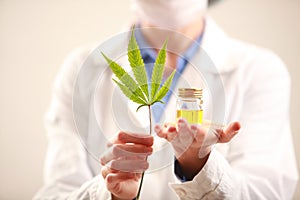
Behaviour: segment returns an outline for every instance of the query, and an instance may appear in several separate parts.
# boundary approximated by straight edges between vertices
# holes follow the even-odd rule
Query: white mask
[[[188,24],[194,21],[198,17],[205,14],[207,7],[207,0],[131,0],[131,8],[137,20],[142,21],[148,22],[152,25],[165,28],[176,29],[183,27]]]

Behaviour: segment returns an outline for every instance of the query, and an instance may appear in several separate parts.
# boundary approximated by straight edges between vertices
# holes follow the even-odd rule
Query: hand
[[[177,124],[172,124],[168,123],[161,127],[159,125],[155,126],[155,130],[158,136],[165,139],[171,143],[175,152],[175,155],[179,163],[184,174],[188,179],[192,179],[203,167],[208,159],[211,148],[215,143],[225,143],[230,141],[238,132],[241,126],[239,122],[234,122],[230,124],[224,128],[214,129],[198,125],[189,125],[185,119],[179,119]]]
[[[106,186],[112,195],[112,199],[129,199],[131,200],[136,197],[142,172],[148,169],[149,164],[146,159],[152,153],[153,137],[149,135],[136,134],[121,132],[108,144],[109,149],[104,156],[102,156],[100,160],[102,165],[102,175],[105,180]]]

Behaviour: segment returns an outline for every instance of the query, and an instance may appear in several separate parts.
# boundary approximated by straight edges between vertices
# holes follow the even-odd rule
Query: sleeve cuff
[[[195,176],[193,180],[180,183],[169,183],[169,185],[177,194],[181,199],[193,199],[201,197],[200,199],[210,192],[215,190],[221,182],[227,162],[221,154],[216,150],[212,150],[209,157],[207,162],[201,171]],[[184,177],[180,176],[180,172],[178,175],[176,172],[176,176],[180,179],[178,180],[184,180]],[[175,164],[176,166],[176,162],[175,160]]]
[[[179,164],[177,159],[175,157],[174,166],[174,172],[178,180],[180,180],[182,182],[190,181],[192,180],[187,180],[187,179],[183,174],[181,167]]]

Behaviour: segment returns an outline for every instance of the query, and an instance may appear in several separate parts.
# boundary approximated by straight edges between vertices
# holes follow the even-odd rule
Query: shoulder
[[[234,39],[230,39],[232,44],[231,56],[236,57],[236,62],[239,66],[226,78],[235,80],[233,87],[239,91],[243,97],[243,101],[250,102],[251,106],[260,108],[261,110],[265,110],[270,105],[274,105],[274,102],[280,102],[281,105],[288,105],[288,101],[290,93],[291,82],[289,73],[285,65],[278,55],[268,49]]]
[[[63,61],[62,65],[61,66],[59,74],[77,74],[80,69],[80,68],[85,61],[91,53],[96,47],[96,45],[85,45],[76,48],[69,52]]]
[[[266,74],[270,73],[277,74],[275,73],[283,74],[283,76],[288,76],[288,74],[285,65],[279,57],[279,56],[270,50],[233,38],[226,34],[218,24],[211,18],[207,16],[205,30],[202,47],[208,55],[212,60],[218,69],[219,73],[228,75],[232,74],[237,71],[247,73],[258,71],[262,74]]]
[[[236,65],[236,70],[243,78],[245,80],[249,79],[257,81],[281,81],[290,82],[290,78],[289,73],[283,61],[279,56],[269,49],[263,48],[246,42],[231,38],[228,38],[228,45],[230,46],[229,51],[228,58],[232,64]]]
[[[91,64],[95,67],[97,65],[96,61],[102,59],[101,56],[100,52],[98,48],[100,44],[95,42],[96,43],[84,44],[73,49],[67,54],[62,63],[57,74],[56,78],[54,82],[54,88],[67,87],[70,89],[73,87],[78,75],[79,75],[80,71],[83,67]]]

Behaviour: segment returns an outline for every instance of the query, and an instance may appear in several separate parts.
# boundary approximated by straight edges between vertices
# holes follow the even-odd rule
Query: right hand
[[[102,156],[100,160],[102,165],[102,175],[105,180],[106,186],[112,195],[112,199],[129,199],[131,200],[136,197],[142,172],[148,169],[149,165],[146,159],[152,153],[153,137],[149,135],[141,134],[136,134],[123,132],[119,132],[117,136],[108,144],[109,150]]]

